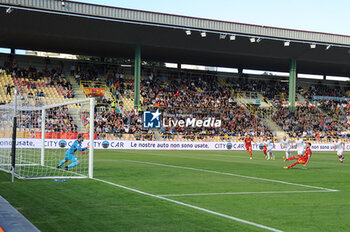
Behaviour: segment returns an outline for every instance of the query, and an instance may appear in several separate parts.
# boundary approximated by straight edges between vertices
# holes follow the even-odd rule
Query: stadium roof
[[[110,57],[129,57],[133,59],[135,44],[142,44],[142,59],[147,60],[225,67],[229,67],[275,71],[289,71],[290,59],[297,59],[297,71],[302,73],[350,76],[350,36],[287,29],[245,24],[142,11],[67,1],[55,0],[0,0],[0,46],[15,48]],[[191,31],[191,35],[186,35],[185,30]],[[200,32],[206,32],[206,36],[202,37]],[[230,36],[235,36],[235,40],[230,40]],[[317,46],[311,49],[312,44]]]

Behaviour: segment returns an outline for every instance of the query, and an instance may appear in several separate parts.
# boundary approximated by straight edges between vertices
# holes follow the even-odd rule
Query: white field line
[[[86,179],[89,177],[87,176],[45,176],[41,177],[17,177],[20,179],[32,180],[45,179]]]
[[[193,160],[200,160],[217,161],[224,162],[237,163],[237,161],[231,160],[231,158],[242,158],[246,158],[250,156],[248,155],[243,155],[231,154],[223,155],[215,153],[210,155],[213,157],[214,156],[229,158],[230,158],[230,159],[221,160],[223,159],[217,159],[198,157],[192,157],[176,155],[177,158],[184,158],[188,159],[189,158]],[[149,152],[145,151],[143,151],[143,154],[156,156],[167,157],[174,157],[172,156]],[[115,159],[98,159],[96,160],[109,161],[115,161]],[[130,153],[133,151],[129,150],[120,150],[117,152],[125,152]],[[339,165],[338,161],[337,163],[327,163],[328,167],[330,165],[334,165],[339,166]],[[315,163],[324,164],[324,162],[316,161],[313,160],[312,163]],[[262,165],[267,165],[271,162],[268,161],[267,162],[261,163],[259,164]],[[281,153],[283,152],[283,154],[280,154],[280,156],[284,156],[284,151],[277,151]],[[350,165],[349,163],[342,163],[341,165],[347,164]],[[264,158],[258,159],[261,160],[265,160]],[[308,169],[306,168],[300,168],[303,169]],[[134,154],[137,154],[135,151]],[[274,155],[276,156],[275,152]]]
[[[280,194],[299,193],[306,193],[325,192],[331,192],[327,190],[310,190],[308,191],[276,191],[258,192],[233,192],[215,193],[202,193],[184,194],[165,194],[159,195],[157,196],[168,197],[172,197],[191,196],[203,196],[222,195],[240,195],[259,194]]]
[[[283,231],[277,229],[259,224],[242,219],[224,214],[210,210],[196,206],[178,201],[170,199],[160,196],[152,194],[135,189],[124,186],[100,179],[96,178],[91,178],[94,180],[118,187],[127,190],[134,192],[151,197],[157,198],[163,200],[170,202],[187,207],[204,212],[211,214],[229,219],[235,221],[253,226],[264,229],[270,231],[278,232],[282,232]]]
[[[30,163],[28,164],[16,164],[16,167],[21,166],[40,166],[40,164],[33,164],[35,163],[31,164]],[[12,167],[12,164],[0,164],[0,166],[7,166]]]
[[[279,183],[289,185],[299,186],[303,187],[316,189],[323,190],[331,192],[336,192],[340,190],[337,190],[331,189],[315,186],[307,185],[294,183],[277,180],[271,179],[262,178],[250,176],[241,175],[237,174],[222,172],[204,169],[202,169],[187,167],[171,165],[156,163],[140,161],[130,160],[122,160],[122,161],[138,163],[151,165],[167,167],[182,169],[196,171],[202,172],[219,174],[245,178],[250,179],[265,181],[270,182]]]

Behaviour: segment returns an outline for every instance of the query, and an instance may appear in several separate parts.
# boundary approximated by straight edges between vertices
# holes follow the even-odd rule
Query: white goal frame
[[[94,145],[93,147],[94,141],[94,116],[95,100],[92,98],[88,98],[90,99],[85,99],[77,100],[69,102],[62,103],[50,105],[42,107],[42,118],[45,119],[46,117],[46,109],[58,107],[67,105],[72,104],[76,104],[89,102],[90,104],[90,109],[89,111],[90,115],[89,122],[90,120],[89,135],[90,144],[89,151],[89,161],[88,178],[93,178],[93,169]],[[41,127],[42,131],[41,156],[41,166],[45,166],[45,120],[42,120]]]
[[[0,170],[7,172],[12,174],[12,182],[15,176],[20,179],[43,179],[66,178],[93,178],[93,174],[94,146],[94,119],[95,99],[93,98],[82,99],[70,101],[54,104],[37,107],[33,106],[26,106],[22,107],[18,101],[18,97],[15,93],[15,95],[13,103],[6,105],[0,105],[0,111],[1,109],[13,112],[12,119],[21,111],[36,111],[40,113],[42,118],[40,127],[41,131],[41,139],[40,152],[40,158],[37,162],[29,163],[12,164],[8,163],[4,164],[0,164]],[[16,166],[40,166],[51,169],[57,169],[51,165],[49,167],[45,162],[45,155],[47,151],[45,148],[45,144],[46,138],[45,139],[46,129],[46,111],[51,108],[66,106],[76,104],[85,104],[86,108],[89,104],[89,109],[85,111],[89,113],[89,143],[90,145],[88,155],[88,170],[87,175],[70,171],[70,170],[65,172],[73,175],[66,175],[62,176],[58,175],[38,176],[32,176],[28,177],[16,173]],[[16,150],[17,137],[14,144],[13,142],[11,146],[16,146],[11,150]],[[12,158],[12,152],[7,156]],[[10,138],[6,138],[6,140],[10,140]],[[20,149],[26,149],[25,147]],[[13,134],[17,132],[13,132]]]

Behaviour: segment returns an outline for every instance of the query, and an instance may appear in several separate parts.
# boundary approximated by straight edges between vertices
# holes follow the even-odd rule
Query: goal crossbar
[[[39,106],[29,103],[36,101],[40,98],[30,97],[20,97],[15,94],[14,101],[6,105],[0,105],[0,170],[5,172],[12,173],[13,177],[21,179],[41,179],[64,178],[93,178],[94,134],[94,117],[95,101],[93,98],[64,101],[67,99],[57,99],[58,104],[52,99],[50,104]],[[84,156],[83,153],[74,154],[76,159],[67,158],[66,152],[76,139],[77,133],[84,134],[84,139],[81,146],[85,146],[89,145],[88,154]],[[61,160],[65,161],[65,167],[69,167],[69,171],[65,169],[63,165],[60,169],[56,168],[61,165]],[[60,124],[61,130],[57,131],[57,124]],[[74,134],[75,138],[66,136]],[[82,122],[83,114],[86,122]],[[65,115],[65,118],[60,117],[57,115]],[[11,136],[16,138],[11,142]],[[69,127],[76,128],[69,131]],[[70,165],[77,161],[76,165]],[[18,127],[14,127],[17,123]],[[14,159],[14,163],[10,161]]]

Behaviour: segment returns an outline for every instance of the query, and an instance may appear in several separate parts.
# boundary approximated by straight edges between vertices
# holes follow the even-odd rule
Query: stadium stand
[[[79,92],[79,99],[94,95],[97,102],[95,120],[95,128],[98,138],[119,139],[197,141],[220,141],[237,140],[248,132],[258,137],[277,135],[279,131],[293,138],[298,134],[311,139],[320,139],[342,134],[349,129],[349,108],[348,99],[349,95],[348,86],[339,86],[335,87],[320,81],[315,87],[310,83],[299,81],[297,108],[293,114],[289,113],[288,106],[288,86],[286,81],[276,81],[275,77],[261,75],[241,76],[229,74],[221,76],[214,72],[192,71],[183,71],[179,72],[153,68],[144,70],[144,74],[141,81],[141,106],[134,111],[134,96],[133,89],[134,81],[130,70],[111,65],[66,61],[65,66],[71,68],[53,67],[47,68],[45,63],[39,69],[28,63],[19,65],[13,60],[5,62],[5,69],[0,72],[0,90],[1,104],[12,102],[11,87],[16,85],[22,95],[29,99],[33,97],[31,105],[35,106],[60,102],[75,98],[75,92]],[[164,116],[171,116],[177,119],[188,117],[204,118],[214,117],[223,121],[221,128],[207,129],[179,128],[164,128],[160,130],[147,130],[142,127],[142,111],[160,109]],[[68,108],[57,109],[59,113],[57,119],[48,123],[48,132],[58,132],[63,130],[73,134],[78,127],[83,127],[87,132],[88,116],[86,112],[81,112],[79,117],[73,115],[78,115],[79,105]],[[91,89],[102,91],[92,93]],[[24,123],[23,129],[27,129]]]
[[[29,107],[37,107],[71,101],[70,99],[75,97],[71,84],[64,74],[59,68],[53,68],[49,71],[47,68],[38,70],[35,66],[28,64],[18,65],[16,61],[12,59],[7,59],[0,73],[0,92],[1,104],[7,104],[13,101],[13,90],[16,86],[18,90],[20,104]],[[47,113],[48,120],[46,123],[47,138],[61,138],[62,131],[70,134],[69,137],[76,137],[77,128],[79,124],[79,117],[73,119],[72,111],[80,109],[80,105],[69,105],[69,108],[65,107],[58,107],[50,109]],[[39,124],[41,121],[41,114],[38,110],[29,112],[22,112],[18,122],[17,134],[18,138],[40,138],[41,130]]]
[[[225,80],[218,81],[215,77],[207,77],[177,78],[173,77],[169,78],[159,78],[155,79],[153,75],[142,79],[141,86],[141,100],[142,110],[153,110],[160,109],[164,115],[171,115],[178,120],[185,117],[191,117],[204,118],[213,117],[223,120],[222,128],[210,130],[195,130],[191,128],[184,129],[179,127],[171,129],[167,128],[159,132],[168,139],[175,139],[175,135],[179,138],[187,137],[195,135],[224,136],[242,136],[248,131],[256,135],[270,135],[270,131],[262,124],[261,120],[256,117],[245,110],[233,100],[233,90],[229,88]],[[130,134],[145,134],[149,133],[154,134],[154,132],[149,130],[143,130],[141,116],[135,114],[130,106],[124,107],[124,102],[132,102],[133,94],[128,86],[132,86],[131,78],[125,77],[121,74],[109,75],[109,85],[114,87],[114,92],[118,94],[119,103],[117,107],[117,122],[109,123],[104,123],[110,121],[114,112],[104,112],[100,115],[97,114],[96,129],[99,134],[101,132],[118,133],[122,132]],[[113,76],[117,78],[114,82],[111,80]],[[116,123],[117,125],[114,129],[111,125]],[[137,139],[140,136],[132,136]]]
[[[294,113],[290,113],[288,108],[280,106],[272,115],[273,120],[287,132],[290,137],[295,137],[298,135],[302,135],[303,137],[316,138],[323,138],[327,136],[335,136],[341,133],[342,129],[335,120],[322,114],[315,106],[305,105],[299,105]]]

